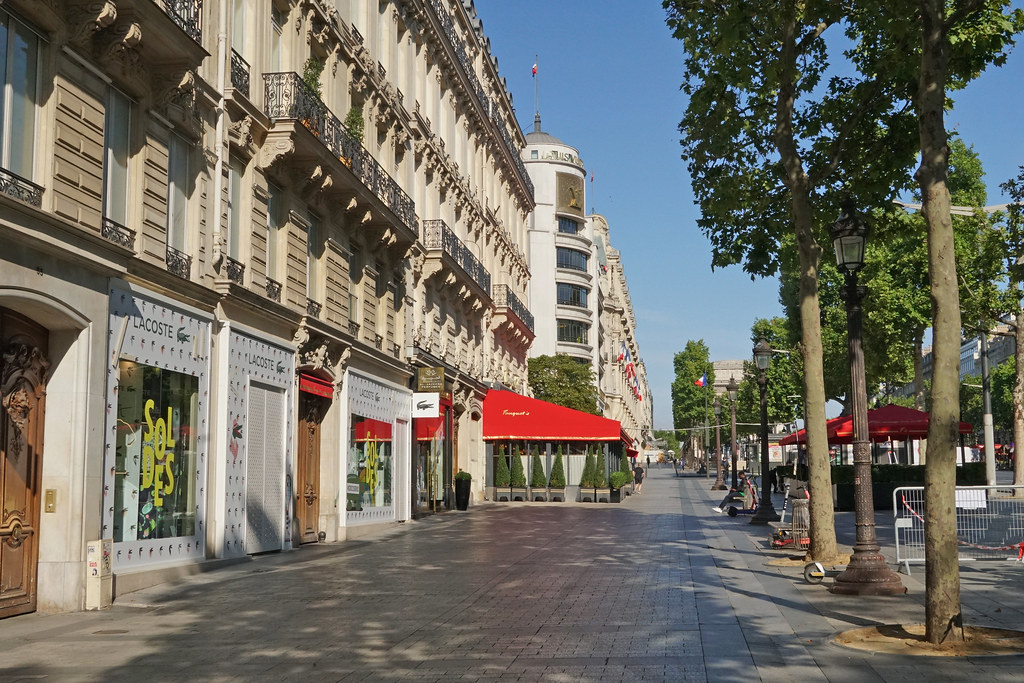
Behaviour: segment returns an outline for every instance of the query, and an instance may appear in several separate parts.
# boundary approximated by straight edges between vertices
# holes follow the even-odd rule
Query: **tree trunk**
[[[1017,318],[1014,327],[1016,372],[1012,395],[1014,444],[1024,444],[1024,309],[1017,312]],[[1024,484],[1024,458],[1014,452],[1014,485]]]
[[[923,332],[917,332],[914,342],[914,407],[922,411],[926,410],[924,378],[923,367]],[[919,464],[926,466],[927,440],[924,440],[919,443]]]
[[[921,146],[921,164],[916,175],[922,192],[922,211],[927,223],[929,272],[933,314],[933,367],[927,465],[925,474],[926,640],[934,644],[961,642],[963,638],[955,507],[956,450],[959,421],[959,377],[961,322],[949,193],[947,182],[949,153],[944,118],[947,53],[944,0],[920,0],[922,31],[922,53],[917,105]]]
[[[804,170],[795,140],[792,125],[797,70],[796,57],[796,20],[792,3],[787,3],[783,11],[783,37],[774,138],[784,170],[784,181],[791,193],[791,210],[800,265],[799,302],[801,325],[801,341],[804,367],[805,413],[810,497],[809,506],[809,559],[833,561],[838,554],[831,489],[830,465],[826,429],[823,359],[818,292],[818,264],[822,251],[813,234],[814,217],[810,200],[811,184]]]

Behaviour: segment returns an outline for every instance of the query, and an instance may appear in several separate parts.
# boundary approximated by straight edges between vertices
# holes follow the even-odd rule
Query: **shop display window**
[[[196,446],[199,379],[195,376],[150,366],[123,359],[119,365],[119,374],[117,388],[117,432],[114,477],[114,500],[113,539],[117,542],[193,536],[196,532]]]
[[[350,446],[348,460],[346,483],[346,510],[351,511],[360,511],[372,508],[388,507],[392,505],[392,478],[393,468],[392,445],[392,427],[391,423],[381,421],[352,414],[350,422]]]

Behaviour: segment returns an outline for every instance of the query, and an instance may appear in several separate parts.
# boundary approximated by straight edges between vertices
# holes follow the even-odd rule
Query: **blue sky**
[[[753,281],[738,267],[710,270],[710,244],[696,227],[699,210],[694,204],[688,173],[680,155],[677,126],[687,101],[681,91],[683,51],[666,26],[660,0],[624,2],[615,0],[476,0],[477,11],[513,98],[521,127],[532,131],[535,106],[532,64],[538,62],[539,106],[543,129],[577,149],[594,181],[588,184],[587,207],[608,218],[612,243],[621,253],[637,323],[637,337],[654,399],[655,429],[672,428],[670,387],[673,377],[672,357],[691,339],[704,339],[713,360],[750,358],[750,326],[755,319],[781,314],[775,279]],[[957,104],[946,120],[981,156],[989,186],[989,203],[1001,202],[998,184],[1015,175],[1024,161],[1024,85],[1024,39],[1003,68],[988,71],[964,91],[954,95]]]

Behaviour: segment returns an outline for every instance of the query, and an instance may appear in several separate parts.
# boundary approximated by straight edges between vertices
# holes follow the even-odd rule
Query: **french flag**
[[[705,387],[707,382],[707,373],[705,372],[701,377],[694,381],[694,384],[699,387]]]
[[[620,341],[621,345],[621,349],[619,354],[616,359],[616,362],[621,361],[625,358],[627,351],[625,343]]]

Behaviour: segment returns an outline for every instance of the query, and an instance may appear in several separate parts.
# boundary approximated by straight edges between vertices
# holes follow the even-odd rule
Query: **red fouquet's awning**
[[[620,441],[621,427],[619,421],[585,413],[521,395],[514,392],[501,390],[489,390],[484,402],[483,415],[483,439],[488,440],[515,439],[539,441],[543,440],[558,441]]]
[[[927,436],[930,415],[926,412],[896,405],[888,405],[868,411],[869,440],[877,442],[923,439]],[[851,443],[853,436],[852,416],[847,415],[828,420],[826,424],[828,442],[834,444]],[[806,442],[806,435],[803,429],[797,433],[789,435],[779,442],[783,445]],[[964,434],[972,433],[972,425],[965,422],[959,422],[959,433]]]

